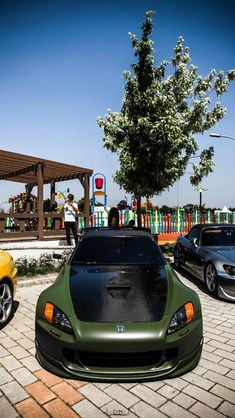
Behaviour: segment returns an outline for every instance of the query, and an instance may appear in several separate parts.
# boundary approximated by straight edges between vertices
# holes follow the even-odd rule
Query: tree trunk
[[[143,226],[141,224],[141,197],[140,195],[136,197],[137,203],[137,226],[139,227]]]

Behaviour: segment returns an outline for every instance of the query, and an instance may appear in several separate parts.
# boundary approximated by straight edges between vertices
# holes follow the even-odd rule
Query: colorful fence
[[[189,231],[192,226],[198,223],[231,223],[235,224],[235,212],[225,214],[216,212],[208,211],[205,213],[200,213],[198,210],[191,213],[185,213],[181,208],[178,211],[168,214],[157,211],[149,211],[145,214],[141,214],[142,226],[150,228],[153,233],[185,233]],[[101,212],[95,212],[91,220],[91,224],[98,227],[107,226],[108,222],[108,212],[105,211]],[[135,225],[137,225],[137,213],[130,210],[120,211],[120,226],[126,226],[132,218],[135,220]],[[80,225],[82,220],[81,218]]]
[[[141,215],[142,226],[150,228],[152,233],[167,234],[187,233],[194,224],[201,223],[228,223],[235,224],[235,212],[222,214],[223,213],[208,211],[201,214],[198,210],[191,213],[185,213],[183,209],[179,209],[179,210],[169,214],[163,213],[159,211],[149,211],[145,214]],[[0,234],[5,236],[8,235],[12,238],[14,233],[20,233],[22,237],[26,235],[28,236],[37,236],[38,220],[34,218],[32,214],[17,214],[15,219],[8,217],[5,213],[0,220]],[[63,229],[64,225],[62,215],[59,216],[47,214],[44,219],[43,228],[45,235],[60,235],[64,233]],[[108,226],[108,211],[96,211],[90,219],[90,226],[103,227]],[[125,210],[120,212],[120,226],[127,226],[132,218],[137,226],[137,213],[130,210]],[[80,229],[84,228],[84,218],[80,215],[78,218],[78,228]]]

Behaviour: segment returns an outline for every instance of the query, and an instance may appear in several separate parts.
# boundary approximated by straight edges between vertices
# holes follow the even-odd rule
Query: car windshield
[[[235,228],[233,227],[223,227],[221,228],[211,228],[205,229],[202,233],[202,245],[205,246],[235,246]]]
[[[72,263],[93,264],[155,264],[162,265],[164,264],[164,260],[158,247],[154,241],[149,237],[98,237],[91,236],[93,237],[86,237],[82,239],[73,256]]]

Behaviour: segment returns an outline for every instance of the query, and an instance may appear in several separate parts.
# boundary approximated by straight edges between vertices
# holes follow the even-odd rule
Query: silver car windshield
[[[235,246],[235,227],[231,227],[227,226],[229,227],[213,228],[209,228],[202,231],[201,244],[201,245],[206,246]]]

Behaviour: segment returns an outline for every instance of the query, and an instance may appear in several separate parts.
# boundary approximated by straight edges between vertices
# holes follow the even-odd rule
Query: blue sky
[[[1,149],[27,154],[90,168],[105,175],[107,179],[108,204],[112,205],[126,195],[112,180],[112,174],[119,166],[117,157],[103,148],[102,131],[98,126],[96,120],[97,116],[104,116],[108,107],[118,112],[121,106],[124,89],[122,71],[129,69],[134,60],[134,56],[128,32],[139,34],[146,10],[155,10],[153,39],[155,43],[156,55],[156,63],[160,63],[163,59],[170,59],[179,35],[183,36],[190,49],[192,63],[198,66],[200,74],[204,76],[213,68],[226,71],[235,67],[235,13],[234,0],[224,0],[223,3],[211,0],[197,1],[169,0],[164,2],[155,0],[84,1],[80,0],[33,0],[27,1],[0,0],[0,127]],[[233,186],[235,146],[235,142],[225,139],[216,140],[209,137],[210,131],[235,136],[235,81],[221,101],[228,109],[228,113],[218,126],[198,138],[202,149],[214,144],[215,148],[215,171],[201,184],[206,190],[203,194],[203,202],[208,206],[222,207],[224,204],[235,207],[235,186]],[[199,194],[191,187],[187,173],[173,188],[154,198],[155,204],[181,205],[198,202]],[[0,205],[7,200],[9,195],[24,191],[24,185],[0,181]],[[65,190],[69,185],[77,200],[83,195],[79,180],[58,185],[58,190]]]

